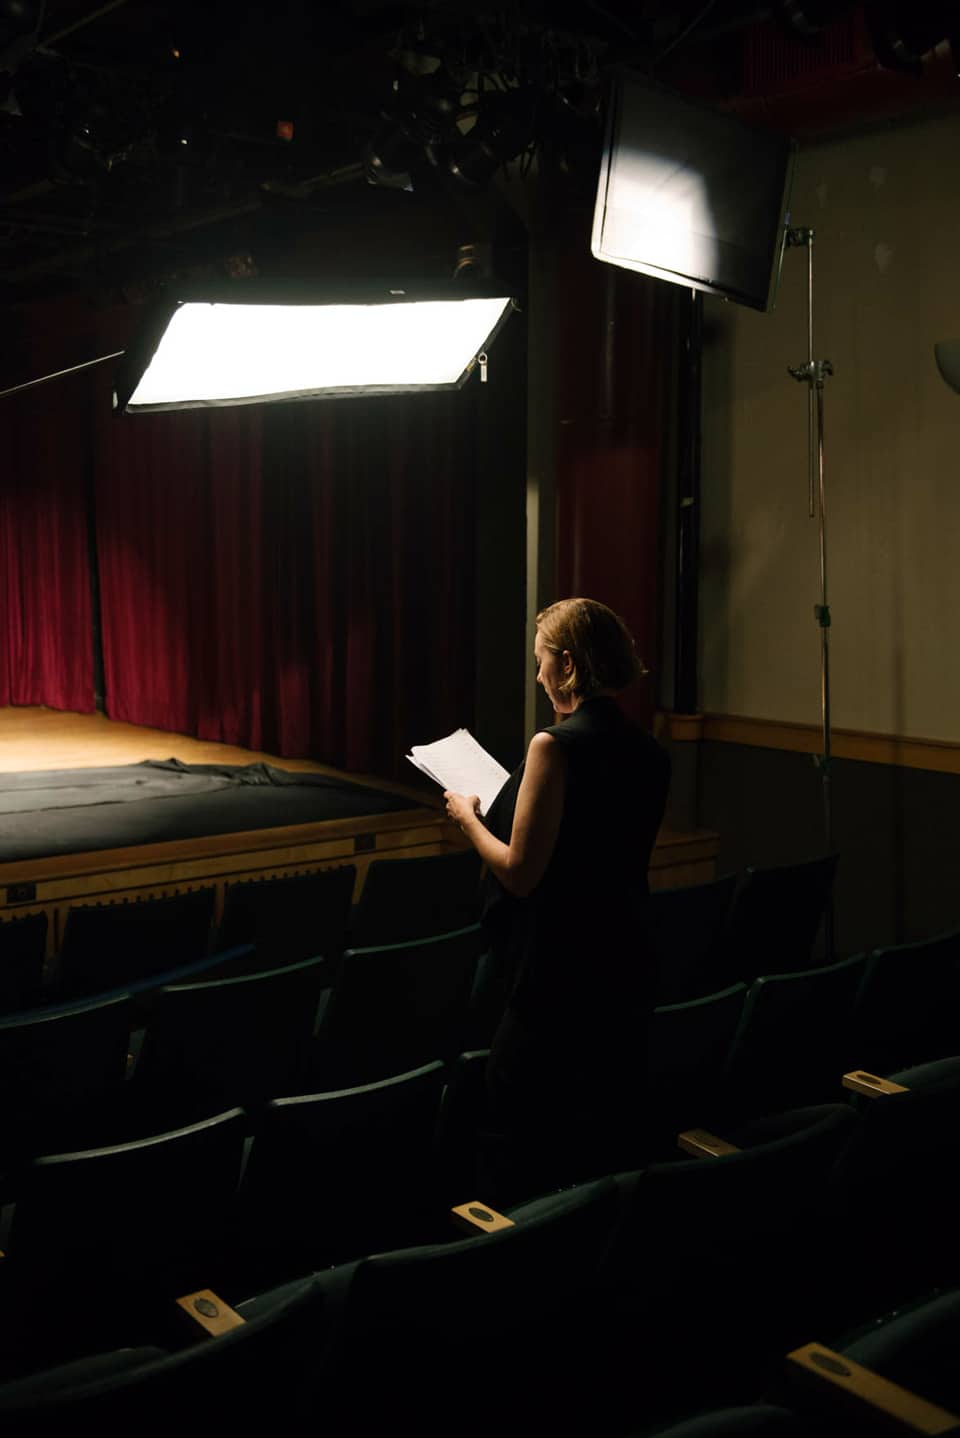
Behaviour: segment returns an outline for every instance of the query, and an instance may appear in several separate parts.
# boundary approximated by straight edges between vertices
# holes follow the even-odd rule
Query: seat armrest
[[[477,1200],[453,1207],[450,1211],[452,1220],[456,1226],[472,1234],[497,1232],[515,1226],[513,1220]]]
[[[788,1372],[825,1397],[831,1396],[859,1413],[861,1421],[868,1417],[911,1432],[933,1436],[955,1432],[960,1424],[960,1418],[911,1391],[852,1361],[843,1355],[816,1343],[809,1343],[787,1355]]]
[[[677,1144],[680,1149],[695,1157],[716,1157],[741,1151],[737,1147],[703,1129],[691,1129],[677,1135]]]
[[[176,1303],[188,1320],[203,1333],[210,1337],[216,1338],[245,1324],[245,1319],[209,1288],[178,1297]]]
[[[842,1080],[843,1087],[851,1091],[871,1097],[900,1093],[909,1091],[906,1087],[897,1083],[863,1071],[856,1070],[844,1074]]]

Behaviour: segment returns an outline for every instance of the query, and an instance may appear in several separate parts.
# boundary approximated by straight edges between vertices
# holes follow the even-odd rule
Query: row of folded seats
[[[16,1159],[65,1147],[87,1147],[136,1137],[239,1105],[253,1112],[275,1097],[339,1089],[391,1076],[437,1058],[447,1062],[473,1043],[487,1041],[494,1017],[484,998],[481,930],[477,926],[406,944],[351,950],[331,961],[322,956],[249,973],[253,950],[243,946],[141,984],[61,1005],[51,1005],[0,1018],[0,1171]]]
[[[933,1286],[957,1282],[953,1225],[960,1126],[960,1062],[955,1055],[960,935],[737,984],[697,999],[658,1006],[650,1025],[650,1090],[636,1129],[637,1170],[530,1201],[499,1216],[486,1207],[475,1165],[485,1052],[459,1053],[489,1035],[502,989],[485,971],[478,928],[425,940],[270,966],[253,944],[200,960],[173,982],[162,972],[122,991],[0,1020],[0,1079],[5,1130],[0,1151],[0,1314],[5,1335],[0,1413],[9,1432],[67,1431],[79,1412],[165,1426],[189,1397],[247,1424],[276,1410],[329,1420],[328,1432],[369,1432],[400,1415],[423,1431],[632,1432],[667,1419],[695,1368],[696,1406],[753,1399],[776,1374],[784,1345],[813,1341]],[[205,1349],[168,1323],[189,1312],[221,1335]],[[451,1242],[444,1213],[455,1206],[483,1237]]]
[[[162,898],[71,907],[56,962],[46,970],[47,918],[39,913],[0,924],[0,1014],[148,980],[171,966],[171,954],[183,965],[243,945],[253,945],[252,967],[262,968],[321,955],[332,957],[347,949],[398,943],[466,927],[478,919],[479,860],[472,850],[405,860],[375,860],[369,865],[358,904],[351,903],[357,874],[353,865],[282,878],[228,884],[222,921],[213,925],[214,891],[210,887]],[[655,892],[650,903],[650,926],[657,967],[658,1002],[665,1003],[692,998],[765,973],[794,970],[807,965],[834,885],[836,854],[801,863],[729,875],[708,884]]]
[[[237,882],[227,885],[222,921],[214,925],[215,890],[209,887],[158,898],[70,907],[54,964],[46,966],[47,916],[35,913],[0,924],[0,1014],[151,980],[177,963],[185,966],[241,946],[251,946],[250,969],[261,969],[322,955],[332,958],[349,948],[372,947],[451,931],[477,922],[479,860],[471,850],[404,860],[374,860],[369,865],[358,903],[352,904],[357,872],[353,864],[281,878]]]
[[[860,1400],[865,1427],[793,1389],[787,1407],[809,1432],[885,1431],[873,1398],[916,1409],[932,1434],[957,1431],[960,1255],[955,1239],[960,1143],[960,1057],[857,1093],[835,1086],[846,1099],[725,1127],[722,1135],[695,1130],[675,1135],[675,1153],[495,1212],[456,1157],[482,1053],[349,1091],[268,1105],[256,1121],[238,1108],[135,1144],[45,1158],[32,1164],[13,1204],[0,1268],[1,1416],[5,1433],[64,1433],[85,1422],[126,1420],[139,1432],[162,1432],[189,1412],[217,1424],[313,1421],[331,1434],[364,1434],[396,1428],[422,1433],[626,1434],[658,1432],[678,1413],[736,1405],[700,1432],[748,1432],[761,1420],[782,1420],[784,1370]],[[872,1398],[862,1367],[876,1368]]]
[[[275,1097],[342,1088],[391,1076],[437,1058],[449,1063],[461,1051],[489,1045],[511,977],[495,971],[477,924],[451,933],[399,944],[358,949],[250,971],[262,958],[254,946],[242,946],[89,998],[0,1017],[0,1170],[8,1156],[115,1140],[239,1105],[251,1110]],[[836,1074],[857,1068],[881,1074],[957,1053],[960,1003],[960,932],[790,973],[769,974],[687,1002],[658,1005],[636,1044],[649,1055],[646,1146],[651,1151],[689,1123],[748,1117],[833,1098]],[[584,989],[591,983],[590,955],[583,955]]]

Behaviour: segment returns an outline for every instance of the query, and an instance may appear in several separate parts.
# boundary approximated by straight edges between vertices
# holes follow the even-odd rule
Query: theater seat
[[[453,1203],[463,1201],[476,1191],[481,1174],[478,1165],[479,1151],[486,1114],[486,1070],[489,1048],[462,1052],[449,1067],[437,1129],[437,1160],[445,1189],[451,1196]]]
[[[602,1397],[584,1356],[582,1341],[589,1324],[591,1287],[620,1204],[617,1185],[609,1179],[554,1194],[513,1210],[494,1230],[443,1243],[372,1255],[358,1263],[344,1306],[343,1320],[324,1366],[316,1373],[316,1420],[340,1438],[368,1438],[373,1432],[402,1431],[433,1438],[455,1432],[463,1438],[487,1438],[492,1434],[602,1432]]]
[[[472,849],[405,859],[374,860],[369,864],[351,926],[349,943],[353,949],[397,944],[447,933],[475,924],[479,917],[479,895],[480,859]]]
[[[956,1359],[960,1335],[960,1292],[954,1290],[912,1302],[902,1311],[875,1316],[862,1331],[825,1344],[811,1342],[790,1353],[786,1367],[792,1401],[818,1431],[951,1433],[960,1433],[960,1371]]]
[[[317,1037],[315,1071],[319,1088],[332,1089],[376,1081],[438,1059],[452,1060],[463,1048],[474,976],[483,941],[480,927],[476,925],[422,941],[346,951]]]
[[[839,1103],[794,1110],[723,1131],[719,1155],[657,1162],[638,1172],[617,1176],[624,1195],[623,1219],[605,1260],[604,1275],[609,1292],[607,1341],[623,1367],[633,1346],[651,1396],[658,1392],[669,1408],[670,1394],[685,1382],[685,1369],[695,1353],[707,1403],[749,1402],[761,1391],[762,1375],[776,1371],[786,1348],[806,1335],[810,1314],[819,1313],[832,1275],[818,1257],[821,1229],[830,1222],[830,1209],[823,1203],[827,1180],[859,1121],[849,1106]],[[737,1358],[739,1350],[752,1352],[752,1370],[745,1384]]]
[[[733,900],[721,941],[721,982],[750,981],[762,974],[788,973],[810,966],[814,943],[831,898],[839,855],[832,854],[793,864],[768,867],[747,868]]]
[[[64,999],[100,993],[147,978],[173,967],[201,959],[208,951],[215,893],[212,887],[165,897],[108,904],[77,905],[69,908],[59,959],[58,995]]]
[[[25,1377],[0,1385],[0,1427],[13,1438],[73,1438],[80,1432],[113,1432],[165,1438],[184,1427],[186,1415],[240,1433],[269,1430],[281,1411],[286,1421],[295,1421],[306,1382],[333,1322],[332,1296],[308,1276],[236,1306],[244,1323],[218,1338],[184,1345],[165,1334],[151,1342],[96,1351],[54,1368],[47,1363]]]
[[[161,1294],[191,1290],[210,1272],[220,1278],[219,1254],[231,1224],[248,1126],[247,1116],[237,1107],[193,1125],[110,1146],[44,1155],[28,1164],[12,1178],[14,1205],[0,1276],[0,1293],[5,1339],[3,1364],[16,1352],[21,1362],[37,1350],[45,1361],[56,1355],[70,1356],[117,1334],[123,1339],[145,1331]]]
[[[666,1428],[656,1430],[655,1434],[646,1433],[646,1438],[816,1438],[795,1413],[786,1408],[759,1403],[700,1414]]]
[[[43,1000],[43,973],[48,923],[45,912],[18,916],[0,923],[0,1015],[37,1007]]]
[[[116,1105],[125,1081],[132,1012],[130,995],[121,993],[105,999],[33,1010],[0,1019],[0,1173],[17,1157],[43,1152],[55,1147],[103,1141],[116,1118]]]
[[[223,917],[219,933],[219,945],[223,950],[244,944],[253,944],[250,971],[285,965],[319,955],[337,957],[345,948],[357,867],[351,864],[305,874],[228,884],[226,890]]]
[[[960,1291],[954,1290],[921,1301],[901,1312],[875,1322],[861,1334],[842,1344],[842,1355],[921,1395],[927,1400],[960,1412],[960,1369],[955,1358],[960,1347]]]
[[[960,1048],[960,932],[953,932],[933,939],[874,951],[867,962],[857,999],[854,1017],[857,1043],[857,1062],[880,1073],[951,1055]]]
[[[686,1002],[713,993],[724,986],[723,974],[718,965],[718,944],[737,884],[737,876],[731,873],[709,883],[657,890],[651,893],[649,901],[649,929],[657,970],[656,1001],[658,1005]]]
[[[651,1017],[648,1042],[649,1086],[647,1105],[650,1152],[672,1151],[676,1132],[691,1125],[708,1121],[715,1113],[720,1090],[720,1080],[733,1037],[742,1013],[748,986],[741,982],[717,993],[680,1004],[657,1006]]]
[[[859,1120],[831,1175],[826,1196],[836,1221],[823,1235],[824,1247],[832,1248],[846,1303],[837,1313],[848,1323],[914,1296],[926,1288],[960,1282],[960,1265],[954,1241],[956,1214],[960,1192],[960,1058],[891,1073],[889,1091],[877,1093],[875,1085],[856,1084],[858,1070],[845,1077],[860,1091],[850,1100]]]
[[[854,1056],[854,1042],[851,1030],[854,1002],[863,974],[866,958],[862,954],[829,966],[759,977],[750,986],[723,1073],[722,1111],[728,1114],[758,1115],[801,1105],[834,1101],[837,1097],[837,1074],[846,1070]]]
[[[435,1134],[446,1072],[443,1063],[435,1062],[384,1081],[334,1092],[279,1098],[267,1104],[259,1115],[241,1194],[246,1251],[262,1265],[249,1279],[255,1286],[387,1248],[427,1241],[438,1233],[445,1207],[435,1168]]]
[[[297,1091],[322,995],[330,982],[331,967],[324,958],[313,958],[293,965],[227,979],[163,986],[154,996],[134,1082],[144,1107],[174,1122],[200,1116],[236,1103],[253,1108],[276,1096]]]

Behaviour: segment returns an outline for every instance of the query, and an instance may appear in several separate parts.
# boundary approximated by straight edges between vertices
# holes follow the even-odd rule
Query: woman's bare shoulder
[[[563,758],[562,747],[551,734],[545,731],[539,731],[530,740],[527,752],[527,765],[548,767],[561,763]]]

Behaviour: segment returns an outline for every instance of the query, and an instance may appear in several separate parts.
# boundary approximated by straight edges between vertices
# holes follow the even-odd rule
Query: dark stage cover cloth
[[[417,808],[412,800],[327,775],[287,771],[260,763],[243,766],[188,765],[172,758],[114,767],[0,774],[0,862],[6,862],[338,819],[357,818]]]

